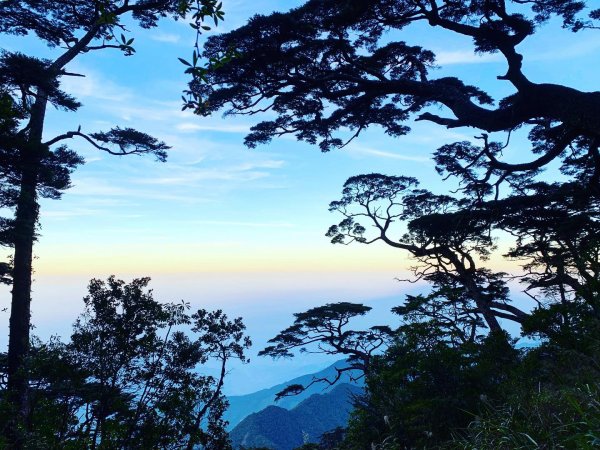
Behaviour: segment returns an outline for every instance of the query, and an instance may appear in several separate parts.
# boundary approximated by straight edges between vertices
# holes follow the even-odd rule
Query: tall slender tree
[[[14,408],[14,421],[8,424],[5,431],[14,448],[22,448],[24,419],[28,413],[26,361],[29,343],[33,248],[39,214],[38,197],[59,198],[62,190],[69,186],[69,174],[83,160],[64,145],[64,140],[81,138],[99,150],[116,155],[149,154],[164,162],[168,148],[165,143],[135,129],[115,127],[109,131],[87,134],[80,129],[67,131],[59,136],[44,140],[46,112],[49,105],[74,112],[81,104],[60,89],[61,78],[75,75],[68,71],[69,64],[82,54],[113,48],[127,55],[134,54],[133,39],[129,36],[122,20],[131,16],[142,29],[156,27],[160,18],[188,19],[197,31],[208,28],[204,21],[210,18],[216,23],[223,18],[222,5],[215,0],[92,0],[83,2],[75,0],[7,0],[0,3],[0,33],[19,35],[33,34],[58,52],[54,59],[41,59],[34,56],[4,50],[0,57],[0,86],[2,94],[2,114],[17,121],[2,129],[0,146],[2,155],[1,167],[3,206],[12,206],[16,212],[3,231],[9,238],[4,242],[15,248],[12,263],[12,293],[8,358],[8,401]]]

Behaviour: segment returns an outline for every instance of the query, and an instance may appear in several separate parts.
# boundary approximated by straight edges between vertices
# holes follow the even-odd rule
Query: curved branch
[[[54,138],[42,144],[46,146],[50,146],[59,142],[67,139],[71,139],[77,136],[82,138],[89,142],[93,146],[97,149],[108,153],[117,156],[123,156],[131,154],[139,154],[141,151],[137,150],[116,152],[107,147],[102,146],[99,144],[89,136],[79,131],[70,131]]]
[[[554,146],[542,156],[534,160],[527,163],[517,163],[515,164],[502,162],[497,159],[490,150],[487,135],[483,134],[476,138],[484,140],[484,150],[485,156],[489,159],[490,165],[493,168],[508,172],[527,171],[539,169],[553,160],[561,154],[577,136],[579,134],[575,131],[565,132],[562,138],[557,140]]]

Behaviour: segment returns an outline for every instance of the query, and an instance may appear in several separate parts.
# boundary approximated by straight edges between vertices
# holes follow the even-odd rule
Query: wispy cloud
[[[198,121],[194,123],[189,122],[179,123],[175,128],[179,131],[189,133],[200,131],[213,131],[231,133],[248,133],[251,125],[239,124],[232,124],[230,121],[222,119],[220,121],[208,120],[199,117],[195,119]]]
[[[271,174],[270,170],[275,170],[283,168],[286,163],[282,160],[270,159],[247,161],[235,164],[211,167],[202,159],[193,164],[172,164],[164,167],[162,172],[167,174],[163,176],[147,177],[147,176],[131,179],[130,182],[140,185],[162,185],[190,187],[206,181],[247,182],[268,178]]]
[[[245,182],[252,181],[268,177],[270,175],[266,172],[254,171],[248,171],[244,172],[212,169],[206,170],[197,170],[186,173],[182,173],[175,176],[148,178],[142,178],[131,180],[135,183],[144,185],[183,186],[191,187],[200,182],[213,181],[232,181]]]
[[[177,34],[171,33],[160,32],[153,31],[150,35],[150,39],[159,42],[170,43],[175,44],[180,42],[181,38],[181,36]]]
[[[491,53],[479,54],[475,53],[471,50],[458,50],[454,51],[438,50],[440,51],[435,51],[437,64],[442,65],[467,64],[476,64],[496,62],[502,61],[502,57],[498,54],[489,54]]]
[[[556,61],[581,57],[585,57],[597,53],[600,48],[600,38],[596,35],[590,33],[583,39],[578,39],[572,42],[557,42],[556,45],[548,45],[547,38],[544,42],[544,44],[541,48],[539,42],[531,44],[531,48],[523,51],[526,56],[525,61]],[[505,61],[504,57],[499,53],[475,53],[472,49],[450,50],[438,49],[433,51],[436,55],[436,63],[442,66],[447,65],[492,63]]]
[[[42,210],[40,213],[41,217],[45,219],[66,219],[75,217],[90,216],[95,216],[103,214],[103,210],[91,209],[74,209],[76,208],[68,210]]]
[[[247,171],[257,169],[279,169],[285,166],[285,161],[281,160],[260,160],[258,161],[253,161],[244,163],[233,167],[233,171]]]
[[[165,102],[155,101],[136,103],[124,101],[118,101],[111,103],[107,103],[101,106],[107,112],[121,120],[134,123],[143,122],[149,122],[160,123],[166,128],[177,131],[178,133],[189,134],[208,131],[212,132],[231,133],[248,133],[250,129],[251,125],[232,118],[225,119],[217,117],[200,117],[190,113],[182,112],[180,103],[174,102]]]
[[[80,77],[72,77],[74,76],[63,77],[61,86],[64,90],[80,99],[91,98],[91,99],[115,102],[127,102],[133,98],[133,93],[130,89],[117,84],[88,68],[79,68],[75,65],[71,70],[76,73],[80,72],[86,76]]]
[[[588,35],[586,39],[579,39],[575,42],[566,45],[558,46],[551,46],[551,51],[547,46],[544,50],[533,52],[531,52],[531,56],[526,57],[525,61],[548,61],[569,59],[588,56],[597,53],[600,48],[600,40],[594,35]]]
[[[69,190],[69,195],[78,196],[84,196],[90,198],[117,198],[132,199],[136,198],[143,199],[149,199],[155,201],[161,201],[191,204],[205,203],[214,201],[213,197],[203,196],[195,192],[184,193],[176,192],[165,192],[161,190],[141,189],[137,186],[133,186],[125,184],[118,186],[106,180],[92,177],[75,179],[74,187]]]
[[[172,111],[169,110],[163,107],[143,106],[134,106],[129,103],[103,104],[103,108],[113,115],[124,121],[131,122],[137,122],[141,121],[148,122],[170,122],[172,119]]]
[[[356,154],[368,156],[373,156],[383,158],[401,160],[405,161],[409,161],[426,164],[432,164],[430,157],[413,155],[407,155],[399,153],[389,152],[366,147],[358,146],[349,148],[349,151]]]
[[[205,220],[198,220],[193,222],[194,224],[201,225],[213,225],[217,226],[238,227],[266,228],[292,228],[296,226],[292,223],[286,222],[256,222],[234,221],[227,221]]]

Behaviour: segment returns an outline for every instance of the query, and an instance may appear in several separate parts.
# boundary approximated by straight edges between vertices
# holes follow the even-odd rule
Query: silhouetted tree
[[[373,326],[366,330],[352,330],[347,328],[352,318],[364,316],[372,309],[361,304],[340,302],[313,308],[301,313],[295,313],[294,324],[282,331],[268,342],[275,345],[269,346],[259,352],[259,356],[269,356],[274,358],[293,357],[296,349],[302,353],[320,353],[347,357],[345,367],[335,368],[337,374],[332,378],[316,378],[306,386],[297,384],[289,385],[277,395],[277,399],[290,395],[296,395],[315,383],[322,382],[332,385],[338,381],[344,373],[358,371],[360,378],[368,372],[373,355],[384,350],[392,342],[394,333],[389,326]]]
[[[475,127],[479,143],[455,142],[444,145],[433,154],[439,174],[459,180],[461,197],[437,195],[416,188],[416,180],[408,177],[391,177],[375,174],[352,177],[345,184],[342,200],[332,203],[331,209],[346,215],[344,220],[327,234],[337,243],[380,241],[409,252],[418,262],[416,277],[428,279],[439,293],[452,293],[452,304],[460,308],[462,317],[479,316],[492,331],[500,331],[500,318],[523,323],[530,315],[509,303],[504,274],[492,272],[481,263],[494,251],[494,232],[499,229],[514,234],[516,243],[508,257],[522,258],[531,287],[562,298],[561,290],[588,296],[587,305],[597,286],[590,261],[599,255],[589,228],[596,219],[569,221],[571,229],[560,238],[556,226],[568,210],[559,211],[559,200],[555,200],[553,217],[530,203],[554,190],[565,192],[559,185],[544,187],[536,178],[541,169],[556,159],[563,174],[586,189],[590,197],[598,198],[600,174],[599,137],[600,95],[557,84],[532,82],[523,69],[524,56],[516,49],[550,19],[561,20],[565,29],[576,32],[597,27],[600,11],[590,2],[570,0],[561,2],[550,1],[490,0],[443,2],[436,0],[379,0],[371,3],[342,0],[312,1],[288,12],[255,17],[235,31],[208,39],[203,56],[213,59],[235,45],[238,56],[208,71],[202,80],[196,80],[189,86],[196,96],[195,111],[205,115],[224,108],[226,114],[257,115],[268,112],[273,115],[253,126],[245,142],[250,147],[269,142],[271,138],[292,133],[299,140],[318,145],[323,152],[342,147],[371,125],[381,126],[388,135],[399,137],[410,132],[409,120],[420,120],[448,128]],[[497,78],[513,92],[502,99],[493,99],[489,94],[454,77],[435,78],[436,57],[432,51],[405,43],[401,35],[419,24],[472,39],[474,52],[501,54],[508,70]],[[558,254],[566,235],[582,237],[584,233],[588,262],[584,264],[571,244],[569,270],[560,276],[541,275],[547,269],[562,274]],[[509,143],[511,133],[520,127],[529,130],[529,150],[519,141],[522,164],[501,161],[501,152],[508,146],[490,138],[490,133]],[[433,312],[433,302],[447,301],[447,296],[429,296],[428,311]],[[581,217],[595,207],[594,201],[577,207]],[[407,225],[408,233],[392,234],[391,224]],[[553,239],[552,252],[544,251],[543,239]],[[583,279],[595,281],[585,287],[572,288]],[[374,225],[375,234],[367,237],[369,225]],[[511,215],[502,220],[504,209]]]
[[[418,182],[415,178],[386,176],[379,173],[352,177],[344,185],[342,199],[330,203],[330,210],[341,213],[345,218],[337,225],[332,226],[327,233],[334,243],[349,243],[354,241],[366,244],[382,241],[388,245],[409,252],[419,264],[414,268],[415,278],[430,281],[437,291],[429,300],[442,299],[441,293],[452,295],[451,304],[457,314],[473,325],[477,324],[476,317],[482,317],[492,331],[500,331],[498,317],[520,322],[528,315],[509,303],[508,292],[501,274],[495,273],[478,266],[478,259],[486,259],[495,248],[489,231],[491,224],[489,215],[470,208],[464,209],[468,202],[445,195],[435,195],[428,191],[417,188]],[[357,220],[367,220],[363,224]],[[406,229],[400,226],[406,223]],[[460,321],[456,316],[458,327]]]
[[[514,245],[507,256],[524,262],[525,275],[522,280],[527,283],[527,290],[534,299],[539,293],[541,298],[551,299],[553,303],[567,308],[578,304],[587,309],[596,319],[600,318],[599,290],[600,282],[599,247],[600,237],[599,218],[600,220],[599,198],[579,183],[540,183],[529,185],[526,192],[491,204],[489,208],[494,208],[498,219],[498,228],[507,231],[516,237]],[[563,325],[568,326],[569,318],[564,316]]]
[[[468,342],[454,341],[434,323],[407,323],[398,330],[396,342],[385,353],[374,358],[372,370],[366,377],[366,395],[357,400],[342,449],[391,448],[440,448],[454,433],[468,425],[479,408],[483,398],[497,398],[515,369],[519,361],[519,354],[501,334],[493,334]]]
[[[0,56],[0,86],[2,123],[0,141],[0,180],[2,184],[2,206],[15,209],[14,219],[3,222],[3,243],[14,247],[12,274],[12,293],[8,363],[8,396],[15,409],[14,420],[9,423],[6,432],[11,435],[16,449],[22,445],[20,436],[28,409],[26,357],[29,343],[32,251],[39,214],[38,197],[59,198],[63,190],[69,186],[71,171],[84,160],[64,145],[64,141],[75,137],[83,139],[99,150],[115,155],[150,154],[163,162],[168,145],[148,135],[130,128],[115,127],[107,132],[87,133],[80,128],[46,140],[42,139],[47,105],[73,112],[80,106],[77,100],[60,89],[62,77],[78,75],[68,72],[68,65],[81,54],[106,49],[117,49],[128,55],[134,54],[133,39],[125,36],[124,17],[129,16],[143,28],[154,28],[161,17],[190,18],[193,27],[200,32],[206,18],[214,19],[215,23],[223,17],[220,4],[215,0],[122,0],[62,1],[7,0],[0,3],[0,32],[16,35],[34,34],[49,46],[58,50],[55,59],[41,59],[31,55],[3,50]]]
[[[29,445],[33,448],[187,449],[198,448],[222,450],[230,447],[222,415],[227,405],[222,389],[228,366],[233,358],[247,362],[244,352],[250,347],[250,340],[244,335],[245,327],[239,318],[231,320],[221,311],[208,312],[202,309],[190,315],[184,303],[158,303],[148,288],[149,278],[135,279],[129,284],[111,277],[107,281],[91,280],[88,294],[84,299],[86,310],[75,323],[70,342],[64,344],[57,340],[35,345],[31,359],[31,378],[30,395],[31,405]],[[209,360],[218,362],[219,369],[215,376],[202,374],[202,368]]]
[[[562,21],[566,33],[597,29],[600,11],[596,2],[540,0],[376,0],[368,3],[348,0],[310,0],[290,12],[253,17],[248,24],[229,33],[209,38],[203,56],[209,60],[235,45],[239,55],[191,83],[197,114],[209,114],[222,109],[227,114],[262,117],[244,140],[250,148],[288,134],[326,151],[343,147],[369,127],[378,126],[401,143],[412,120],[428,121],[434,127],[476,129],[474,142],[448,142],[433,153],[438,173],[459,183],[456,195],[438,195],[418,188],[415,178],[369,174],[349,178],[339,200],[329,206],[344,219],[327,232],[335,244],[380,242],[409,253],[417,261],[414,274],[432,285],[430,294],[408,297],[405,305],[395,308],[404,321],[393,346],[370,367],[366,396],[342,449],[405,448],[444,445],[455,427],[465,427],[482,405],[481,396],[506,402],[506,391],[513,394],[506,411],[519,410],[518,436],[529,436],[528,414],[544,417],[543,411],[527,403],[534,390],[540,395],[542,407],[549,405],[543,398],[560,399],[577,383],[589,383],[598,361],[597,347],[599,267],[598,199],[600,192],[600,94],[550,82],[533,82],[525,71],[520,46],[548,21]],[[474,53],[501,55],[507,70],[498,76],[498,85],[510,94],[498,99],[454,76],[435,76],[436,55],[428,49],[405,42],[425,29],[461,35],[472,40]],[[511,304],[506,274],[488,269],[486,261],[496,251],[495,238],[500,234],[514,238],[505,258],[519,260],[525,273],[513,275],[538,304],[532,312],[520,309]],[[522,360],[503,331],[501,319],[517,322],[524,332],[541,334],[548,342]],[[574,440],[558,428],[545,435],[549,442],[594,445],[585,423]],[[485,444],[485,426],[507,421],[508,414],[499,415],[473,428]],[[539,176],[551,163],[560,170],[561,182]],[[504,161],[502,153],[508,147],[517,147],[518,160]],[[510,138],[515,130],[525,131],[528,141]],[[557,408],[549,408],[554,425]],[[480,331],[486,327],[492,331],[485,337]],[[588,398],[596,400],[596,387]],[[520,373],[510,373],[518,365]]]
[[[253,114],[270,111],[277,117],[256,124],[245,140],[249,147],[268,142],[275,136],[294,134],[298,139],[318,144],[323,151],[345,145],[343,133],[336,137],[337,130],[351,129],[351,140],[368,126],[379,125],[391,136],[401,136],[411,131],[406,123],[411,117],[446,127],[473,127],[485,133],[510,131],[522,126],[531,126],[532,153],[539,156],[525,163],[506,163],[498,159],[501,148],[485,139],[483,146],[456,144],[448,146],[448,154],[457,156],[454,169],[475,173],[479,163],[488,174],[480,181],[487,186],[492,178],[505,179],[512,174],[541,168],[554,159],[579,160],[579,165],[590,167],[592,179],[598,168],[598,125],[600,121],[599,94],[556,84],[532,82],[522,70],[524,57],[516,48],[553,17],[561,18],[565,28],[574,31],[596,27],[595,22],[600,16],[600,9],[591,10],[593,2],[570,0],[560,1],[485,0],[444,2],[437,0],[378,0],[374,2],[358,2],[346,0],[313,0],[289,12],[254,17],[246,25],[226,34],[212,37],[205,46],[205,58],[217,57],[231,47],[236,47],[239,56],[208,72],[203,83],[191,84],[198,97],[197,112],[208,113],[224,108],[231,114]],[[474,51],[481,53],[500,53],[504,58],[508,70],[497,78],[514,91],[497,103],[489,94],[454,77],[434,78],[431,70],[436,63],[435,53],[397,39],[418,24],[462,35],[473,40]],[[433,112],[432,105],[446,107],[449,114],[446,118]],[[570,145],[576,150],[574,155],[567,151]]]

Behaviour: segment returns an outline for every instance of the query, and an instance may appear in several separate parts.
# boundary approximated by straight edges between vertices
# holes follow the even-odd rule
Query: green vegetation
[[[361,393],[362,389],[346,383],[341,383],[332,389],[319,394],[314,394],[289,410],[276,406],[270,406],[257,413],[249,415],[229,433],[235,449],[239,446],[250,447],[267,447],[285,450],[292,450],[306,442],[318,442],[323,434],[337,428],[346,426],[352,406],[353,398]]]
[[[36,342],[29,360],[30,386],[30,414],[26,431],[28,449],[79,449],[86,448],[109,449],[193,449],[197,444],[207,449],[221,450],[229,447],[223,414],[227,404],[222,392],[227,367],[232,359],[246,360],[244,353],[251,341],[244,335],[245,328],[240,319],[230,320],[221,311],[209,312],[201,309],[190,315],[186,303],[159,303],[147,288],[149,279],[137,279],[128,284],[111,276],[107,281],[91,280],[88,296],[84,298],[85,310],[76,322],[69,343],[54,339],[47,343]],[[217,362],[219,368],[214,375],[202,374],[202,367],[209,361]],[[6,424],[12,411],[9,404],[3,404],[0,420]],[[9,448],[10,444],[3,442],[0,447]]]

